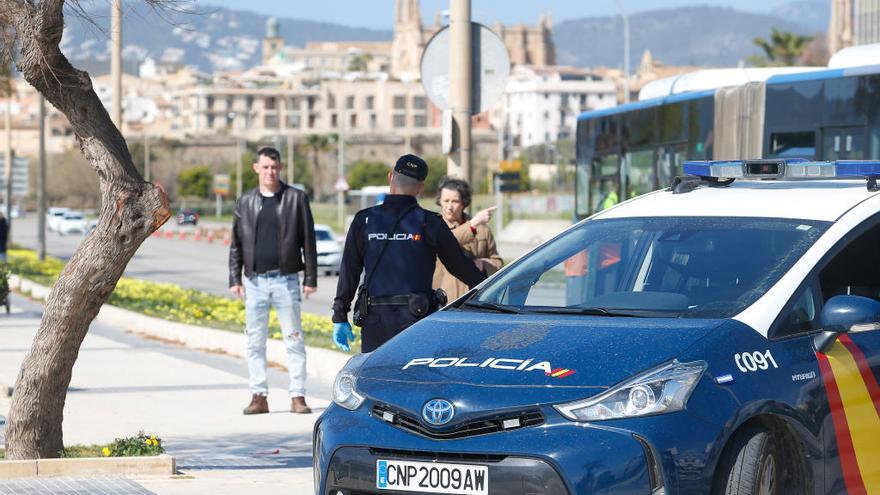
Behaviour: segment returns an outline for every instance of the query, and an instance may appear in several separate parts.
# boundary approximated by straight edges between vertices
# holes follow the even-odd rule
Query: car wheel
[[[720,492],[726,495],[775,495],[779,493],[780,475],[780,459],[773,440],[769,431],[763,428],[754,428],[741,433],[735,441],[726,460],[724,487]]]

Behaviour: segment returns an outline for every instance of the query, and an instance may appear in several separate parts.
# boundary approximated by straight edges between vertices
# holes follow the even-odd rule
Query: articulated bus
[[[650,83],[641,90],[639,101],[607,109],[585,112],[578,117],[577,129],[576,219],[580,220],[613,203],[669,185],[674,177],[681,174],[684,160],[739,159],[770,157],[797,157],[819,160],[856,159],[880,159],[880,64],[880,56],[880,44],[849,48],[837,53],[826,68],[717,69],[700,71]]]

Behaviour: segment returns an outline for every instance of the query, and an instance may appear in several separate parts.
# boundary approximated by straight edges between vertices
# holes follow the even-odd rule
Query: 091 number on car
[[[737,353],[734,357],[735,362],[740,371],[744,373],[755,372],[759,370],[767,370],[772,366],[774,369],[779,367],[769,349],[763,352],[759,351]]]

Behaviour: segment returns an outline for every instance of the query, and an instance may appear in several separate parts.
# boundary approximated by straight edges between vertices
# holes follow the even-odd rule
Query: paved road
[[[187,240],[181,240],[176,236],[170,240],[164,237],[150,237],[144,242],[127,267],[124,276],[161,282],[168,282],[224,296],[230,296],[228,290],[228,247],[223,244],[222,240],[209,243],[203,240],[194,242],[191,235]],[[318,283],[318,292],[303,302],[303,311],[329,316],[338,277],[320,276]],[[60,235],[54,232],[46,232],[47,254],[65,260],[70,258],[83,239],[80,235]],[[22,218],[15,219],[13,224],[12,241],[25,247],[37,248],[37,222],[35,213]],[[178,229],[170,220],[172,230]]]

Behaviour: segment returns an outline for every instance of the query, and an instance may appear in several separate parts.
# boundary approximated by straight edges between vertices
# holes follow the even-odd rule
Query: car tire
[[[722,489],[716,492],[726,495],[776,495],[780,493],[781,473],[781,460],[770,432],[764,428],[752,428],[739,434],[733,444],[725,462],[725,469],[721,472],[726,474],[722,481],[723,485]]]

